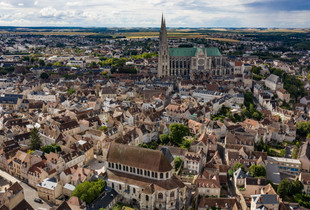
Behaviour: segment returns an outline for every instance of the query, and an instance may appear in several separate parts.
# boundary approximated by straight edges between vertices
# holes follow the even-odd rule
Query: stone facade
[[[206,79],[211,76],[234,75],[234,68],[230,64],[225,57],[221,55],[221,54],[217,48],[206,48],[202,47],[184,48],[169,48],[168,44],[168,40],[165,20],[162,16],[161,28],[159,40],[159,48],[158,71],[158,77],[177,76],[190,76],[191,79],[203,78]]]

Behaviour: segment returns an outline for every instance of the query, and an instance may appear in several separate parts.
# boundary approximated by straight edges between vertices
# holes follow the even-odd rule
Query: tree
[[[94,200],[101,194],[104,189],[105,183],[103,180],[99,179],[98,181],[94,182],[92,182],[86,181],[76,186],[76,187],[72,194],[73,196],[77,196],[78,197],[82,200],[89,204]]]
[[[57,66],[61,66],[63,65],[59,62],[56,62],[52,65]]]
[[[97,129],[101,131],[107,132],[108,130],[107,126],[101,126]]]
[[[280,182],[277,190],[277,194],[282,198],[285,198],[287,195],[289,189],[289,185],[290,185],[288,180],[286,178],[285,180],[281,180],[281,182]]]
[[[238,163],[237,162],[233,168],[234,173],[236,171],[240,168],[245,172],[245,169],[243,165],[244,164]]]
[[[260,151],[264,150],[264,145],[265,145],[263,141],[263,137],[261,137],[257,144],[255,142],[254,148],[255,146],[255,151]]]
[[[301,194],[303,189],[303,184],[298,180],[290,182],[289,183],[288,179],[285,179],[280,182],[278,187],[277,192],[281,198],[285,198],[287,196],[292,196],[296,194]]]
[[[72,95],[75,91],[75,89],[71,88],[66,92],[70,95]]]
[[[299,149],[295,147],[294,146],[292,153],[292,157],[293,159],[297,159],[298,157]]]
[[[297,132],[300,136],[304,136],[304,137],[308,135],[310,132],[310,122],[300,122],[298,123],[297,124]]]
[[[298,180],[294,180],[296,181],[291,182],[291,191],[289,193],[290,196],[292,196],[296,194],[301,194],[303,189],[303,184]]]
[[[43,60],[39,60],[39,65],[41,66],[45,66],[45,61]]]
[[[31,131],[30,136],[30,142],[31,150],[36,150],[40,149],[42,143],[39,135],[39,130],[37,128],[33,128]]]
[[[257,66],[252,66],[252,71],[251,69],[252,73],[256,74],[260,74],[260,72],[262,69],[260,66],[256,67]]]
[[[175,171],[176,171],[180,168],[182,163],[182,159],[180,157],[176,157],[174,160]]]
[[[260,165],[251,165],[249,169],[249,171],[251,175],[251,176],[256,177],[265,177],[266,175],[266,168],[265,170],[264,166]]]
[[[161,144],[165,145],[169,143],[170,142],[169,135],[167,134],[162,134],[159,136],[160,142]]]
[[[49,77],[49,76],[46,72],[42,72],[44,73],[41,73],[40,78],[43,79],[48,79]]]
[[[55,144],[49,144],[51,145],[46,145],[42,147],[42,151],[45,153],[49,153],[48,154],[51,152],[59,152],[61,151],[61,147],[59,145]]]
[[[98,66],[96,62],[92,61],[89,65],[90,68],[97,68]]]
[[[170,140],[174,145],[179,146],[182,142],[184,137],[189,135],[190,133],[189,128],[183,124],[175,123],[176,124],[171,124],[169,128],[169,135],[168,135]]]

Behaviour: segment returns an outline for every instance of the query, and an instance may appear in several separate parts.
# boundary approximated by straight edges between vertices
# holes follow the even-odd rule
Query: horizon
[[[148,1],[136,0],[117,0],[119,1],[108,0],[101,2],[90,0],[86,2],[81,0],[77,0],[65,2],[58,0],[52,2],[45,0],[0,0],[0,26],[30,27],[115,27],[119,28],[128,27],[134,28],[139,27],[160,27],[160,18],[163,11],[169,29],[178,27],[187,28],[245,28],[309,28],[310,10],[310,2],[306,0],[224,0],[220,2],[215,2],[208,0],[172,0],[168,2],[161,0]]]
[[[0,25],[0,29],[2,28],[6,28],[6,27],[19,29],[26,28],[40,28],[47,29],[51,28],[60,29],[62,28],[67,29],[73,28],[71,29],[96,29],[94,28],[102,29],[106,28],[107,29],[159,29],[160,31],[160,26],[152,26],[154,27],[149,26],[141,27],[137,26],[137,27],[113,26],[105,27],[107,26],[43,26],[45,25],[39,26],[25,26],[7,25],[9,26],[4,25]],[[310,29],[310,25],[309,27],[262,27],[168,27],[168,26],[165,28],[170,29],[196,29],[194,30],[201,29],[263,29],[304,29],[302,30]]]

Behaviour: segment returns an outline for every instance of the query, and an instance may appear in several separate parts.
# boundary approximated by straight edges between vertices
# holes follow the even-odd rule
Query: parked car
[[[35,198],[34,201],[38,203],[41,203],[42,205],[43,201],[39,198]]]

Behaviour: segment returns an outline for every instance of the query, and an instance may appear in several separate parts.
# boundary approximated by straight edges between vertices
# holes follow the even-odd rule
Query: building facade
[[[157,150],[153,150],[120,144],[112,143],[109,148],[105,164],[107,169],[107,176],[106,178],[107,186],[110,187],[123,197],[125,201],[140,206],[140,209],[180,209],[184,208],[186,197],[186,187],[178,177],[174,173],[174,169],[161,151]]]
[[[234,74],[234,69],[227,60],[224,56],[222,56],[218,48],[206,48],[202,47],[182,48],[169,48],[167,32],[166,27],[166,23],[164,17],[162,17],[160,34],[159,41],[159,47],[158,70],[158,76],[161,77],[176,76],[174,77],[183,76],[189,76],[192,80],[200,78],[208,79],[211,76],[217,76],[230,75]]]

